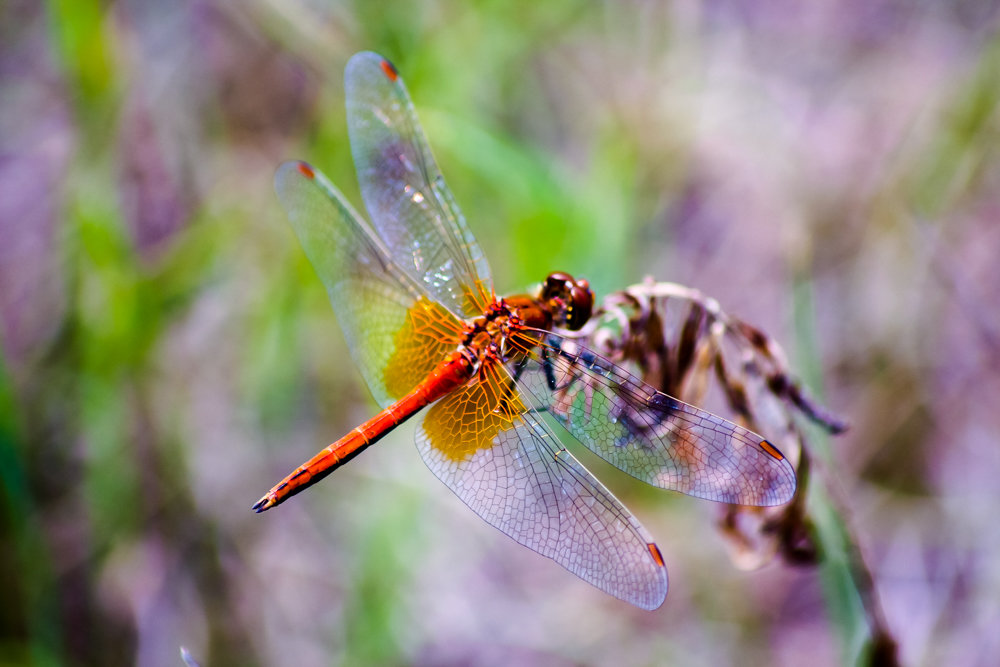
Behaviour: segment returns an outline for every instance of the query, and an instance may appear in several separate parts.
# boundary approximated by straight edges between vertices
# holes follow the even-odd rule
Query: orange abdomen
[[[343,437],[322,450],[283,479],[253,506],[258,513],[267,510],[324,478],[365,449],[382,438],[398,425],[425,407],[468,381],[472,374],[472,364],[459,352],[454,352],[438,365],[428,378],[401,399]]]

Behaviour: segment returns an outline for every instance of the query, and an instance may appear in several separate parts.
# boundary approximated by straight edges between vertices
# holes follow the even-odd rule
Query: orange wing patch
[[[496,301],[496,296],[491,287],[489,287],[481,280],[476,280],[473,286],[463,285],[463,294],[464,298],[463,307],[463,312],[470,316],[476,315],[480,315],[485,312],[489,305]]]
[[[429,409],[423,424],[429,443],[449,460],[457,462],[466,460],[478,451],[492,447],[497,434],[512,427],[526,408],[518,396],[510,378],[491,360],[484,362],[475,380],[441,399]]]
[[[422,381],[427,378],[448,353],[454,350],[459,343],[463,332],[463,325],[440,304],[421,297],[411,307],[407,313],[406,321],[395,337],[395,350],[384,371],[385,388],[390,397],[397,400],[407,394]]]

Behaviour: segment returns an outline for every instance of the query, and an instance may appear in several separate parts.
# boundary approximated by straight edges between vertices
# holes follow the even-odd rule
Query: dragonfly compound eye
[[[588,321],[592,313],[593,303],[593,295],[586,280],[577,280],[567,273],[561,272],[554,272],[547,277],[542,290],[542,300],[547,302],[557,325],[572,330],[578,330]]]
[[[574,279],[569,274],[562,272],[553,272],[547,277],[543,287],[542,295],[544,299],[549,299],[564,296],[571,284],[574,283]]]
[[[570,296],[567,310],[566,327],[571,330],[579,330],[591,317],[593,306],[593,293],[589,288],[589,283],[585,280],[580,280],[572,284],[569,292]]]

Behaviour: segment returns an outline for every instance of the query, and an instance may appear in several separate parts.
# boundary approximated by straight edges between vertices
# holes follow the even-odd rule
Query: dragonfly
[[[606,593],[645,610],[661,606],[668,590],[667,572],[659,546],[635,516],[561,444],[552,427],[561,428],[608,463],[648,484],[723,503],[771,507],[791,500],[797,486],[794,468],[770,441],[738,425],[661,392],[582,344],[578,333],[594,312],[594,295],[588,282],[564,272],[551,272],[532,294],[497,297],[487,260],[441,176],[398,70],[381,55],[365,51],[350,58],[344,75],[350,146],[370,225],[320,171],[300,160],[282,164],[275,175],[275,189],[301,244],[326,289],[353,358],[382,411],[295,469],[252,506],[259,513],[274,507],[327,476],[408,420],[414,421],[418,452],[430,470],[484,521]]]

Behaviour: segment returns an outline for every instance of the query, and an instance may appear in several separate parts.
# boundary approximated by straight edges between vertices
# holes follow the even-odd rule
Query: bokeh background
[[[272,192],[272,172],[286,158],[307,158],[360,205],[346,138],[341,72],[352,52],[377,49],[400,67],[447,180],[490,259],[500,292],[520,291],[555,268],[589,276],[600,294],[651,276],[696,287],[783,343],[798,375],[853,427],[830,442],[824,482],[835,487],[870,569],[901,659],[908,664],[990,664],[1000,652],[1000,270],[1000,43],[996,1],[908,2],[892,0],[605,2],[371,2],[6,0],[0,11],[0,665],[179,665],[181,645],[204,665],[451,664],[838,664],[857,660],[863,645],[816,569],[774,564],[752,573],[735,569],[718,534],[713,504],[647,489],[595,468],[657,537],[671,572],[671,593],[660,611],[645,613],[604,595],[482,523],[424,468],[405,428],[296,500],[258,517],[249,506],[286,472],[376,409],[348,358],[336,319]]]

